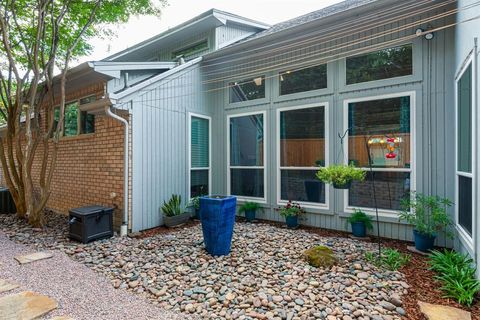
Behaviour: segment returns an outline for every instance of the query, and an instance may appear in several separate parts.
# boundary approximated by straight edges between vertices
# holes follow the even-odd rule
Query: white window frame
[[[277,178],[276,182],[277,186],[277,205],[284,205],[288,203],[288,200],[281,200],[281,170],[318,170],[320,167],[282,167],[280,161],[281,154],[280,141],[281,130],[280,125],[280,118],[281,112],[305,109],[319,107],[324,107],[324,124],[325,134],[324,132],[325,140],[324,146],[325,162],[325,167],[329,165],[329,103],[327,102],[288,107],[286,107],[277,109],[276,116],[276,128],[277,126],[276,138]],[[329,186],[325,183],[325,203],[318,203],[303,201],[295,201],[305,208],[318,209],[329,209]]]
[[[264,204],[268,203],[267,202],[267,194],[268,189],[267,182],[267,163],[268,159],[267,152],[267,135],[268,131],[267,116],[266,111],[257,111],[251,112],[227,115],[227,158],[227,194],[231,196],[231,169],[263,169],[264,187],[264,198],[256,197],[248,197],[235,195],[239,201],[247,201],[256,202]],[[253,115],[259,115],[263,115],[263,158],[263,166],[231,166],[230,157],[231,150],[230,141],[230,121],[232,118],[236,118]]]
[[[348,128],[348,104],[355,102],[360,102],[380,100],[410,96],[410,128],[411,132],[410,147],[410,158],[411,164],[410,168],[373,168],[373,172],[410,172],[410,191],[416,191],[416,169],[417,165],[416,156],[416,123],[416,91],[407,91],[396,93],[348,99],[344,100],[344,112],[343,116],[344,120],[344,133]],[[375,214],[375,208],[357,207],[349,206],[349,189],[344,190],[344,211],[348,213],[353,213],[355,209],[360,209],[369,214]],[[398,218],[399,210],[391,210],[378,208],[378,212],[380,216]],[[348,131],[344,139],[343,150],[345,155],[344,164],[348,161],[348,141],[349,135]],[[363,170],[369,172],[370,168],[366,167],[362,167]]]
[[[188,141],[187,146],[188,144],[188,157],[187,190],[187,198],[189,202],[191,199],[191,174],[192,170],[208,170],[208,195],[212,194],[211,193],[211,183],[212,179],[211,177],[212,169],[211,171],[212,155],[212,119],[210,116],[189,112],[188,115],[188,132],[187,137]],[[208,120],[209,130],[208,128],[209,140],[209,152],[208,157],[209,155],[208,167],[192,168],[191,157],[191,136],[192,130],[191,126],[193,117],[204,119]]]
[[[476,85],[476,81],[475,72],[477,63],[476,56],[472,51],[465,61],[460,70],[455,78],[455,223],[456,229],[462,241],[472,253],[474,250],[474,239],[476,239],[476,215],[474,214],[475,208],[476,186],[476,154],[477,150],[476,145],[476,136],[477,132],[475,122],[477,116],[475,91]],[[472,115],[471,119],[472,123],[472,172],[470,173],[463,172],[458,170],[458,128],[458,83],[469,66],[473,67],[472,68]],[[458,180],[459,176],[467,177],[472,179],[472,235],[471,237],[459,222],[459,209],[458,205],[459,197],[459,185]]]

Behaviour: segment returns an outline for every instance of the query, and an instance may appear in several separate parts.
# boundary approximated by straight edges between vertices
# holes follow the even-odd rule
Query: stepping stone
[[[21,264],[25,264],[33,262],[40,260],[52,258],[53,256],[53,254],[46,252],[37,252],[31,254],[20,256],[15,257],[15,261],[16,260]]]
[[[411,252],[425,256],[426,256],[430,253],[420,251],[418,250],[413,246],[407,246],[407,250],[409,250]]]
[[[20,286],[16,284],[3,279],[0,279],[0,293],[6,292],[17,288]]]
[[[417,301],[420,307],[421,312],[425,315],[428,320],[471,320],[471,313],[457,308],[447,306],[430,304],[421,301]]]
[[[13,294],[0,298],[0,320],[30,320],[38,318],[50,312],[58,307],[58,303],[54,300],[50,298],[31,291],[27,291],[17,294]]]

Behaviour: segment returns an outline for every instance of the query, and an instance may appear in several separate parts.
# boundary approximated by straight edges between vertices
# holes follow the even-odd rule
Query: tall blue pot
[[[286,224],[288,228],[292,228],[293,229],[298,227],[298,216],[286,216]]]
[[[428,252],[434,248],[434,244],[436,237],[436,235],[430,236],[431,235],[426,235],[415,230],[413,230],[414,240],[415,244],[415,248],[419,251],[424,252]]]
[[[236,197],[230,196],[209,196],[200,198],[200,220],[201,220],[204,242],[207,252],[214,256],[229,255],[231,248],[231,244],[235,220],[236,206]]]
[[[366,227],[364,223],[362,222],[353,222],[355,223],[351,223],[352,231],[353,236],[358,237],[366,237]]]

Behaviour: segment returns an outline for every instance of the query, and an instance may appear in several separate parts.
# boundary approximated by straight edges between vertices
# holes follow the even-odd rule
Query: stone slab
[[[28,254],[29,255],[16,256],[15,259],[16,260],[21,264],[25,264],[34,262],[40,260],[48,259],[53,257],[53,254],[52,254],[48,252],[34,252],[36,253]]]
[[[0,293],[4,293],[5,292],[10,291],[19,287],[19,285],[15,283],[7,281],[8,280],[0,279]]]
[[[50,319],[51,320],[76,320],[72,318],[67,316],[58,316]]]
[[[426,256],[430,253],[423,252],[418,250],[413,246],[407,246],[407,250],[409,250],[411,252],[425,256]]]
[[[370,241],[371,239],[371,238],[367,236],[365,237],[357,237],[353,235],[349,235],[349,239],[350,238],[354,240],[366,241]]]
[[[30,320],[38,318],[47,314],[58,307],[58,303],[54,300],[50,298],[31,291],[27,291],[6,296],[0,298],[0,320]]]
[[[471,313],[457,308],[447,306],[431,304],[420,301],[418,301],[420,308],[421,312],[425,315],[428,320],[471,320]]]

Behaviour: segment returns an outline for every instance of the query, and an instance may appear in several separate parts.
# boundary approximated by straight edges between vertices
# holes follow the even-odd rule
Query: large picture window
[[[233,82],[229,84],[229,98],[230,103],[242,102],[247,101],[265,98],[265,78],[266,77],[262,76],[257,78],[245,80],[237,82]]]
[[[457,200],[457,221],[459,225],[471,238],[472,236],[473,215],[472,208],[473,195],[472,184],[473,141],[472,126],[474,117],[472,105],[473,103],[472,94],[472,64],[470,63],[465,69],[457,81],[457,166],[456,170]]]
[[[361,55],[346,58],[346,83],[347,85],[371,81],[380,80],[397,77],[411,75],[413,74],[413,65],[412,44],[390,48],[389,48]]]
[[[317,66],[295,71],[289,71],[281,72],[279,76],[280,84],[280,95],[292,94],[295,93],[302,92],[327,88],[327,67],[326,63],[321,65]]]
[[[346,103],[348,120],[348,162],[362,168],[368,172],[364,182],[354,182],[348,194],[348,208],[374,208],[372,189],[374,179],[375,190],[379,209],[396,211],[401,209],[400,203],[403,198],[409,195],[412,182],[412,142],[413,135],[411,125],[413,94],[408,95],[396,96],[349,101]],[[373,168],[373,174],[369,170],[370,161]]]
[[[228,155],[229,167],[229,194],[237,196],[241,198],[247,198],[265,200],[265,122],[264,113],[260,113],[228,117],[229,131],[229,151]]]
[[[325,166],[326,158],[326,128],[325,124],[326,114],[326,105],[321,105],[317,106],[309,106],[281,109],[278,112],[278,144],[279,155],[278,159],[279,163],[279,182],[278,189],[280,202],[285,202],[289,200],[305,203],[318,204],[326,204],[326,186],[315,177],[319,166]]]
[[[210,193],[210,118],[205,116],[195,115],[191,114],[190,117],[190,187],[189,194],[190,198],[206,195]]]

